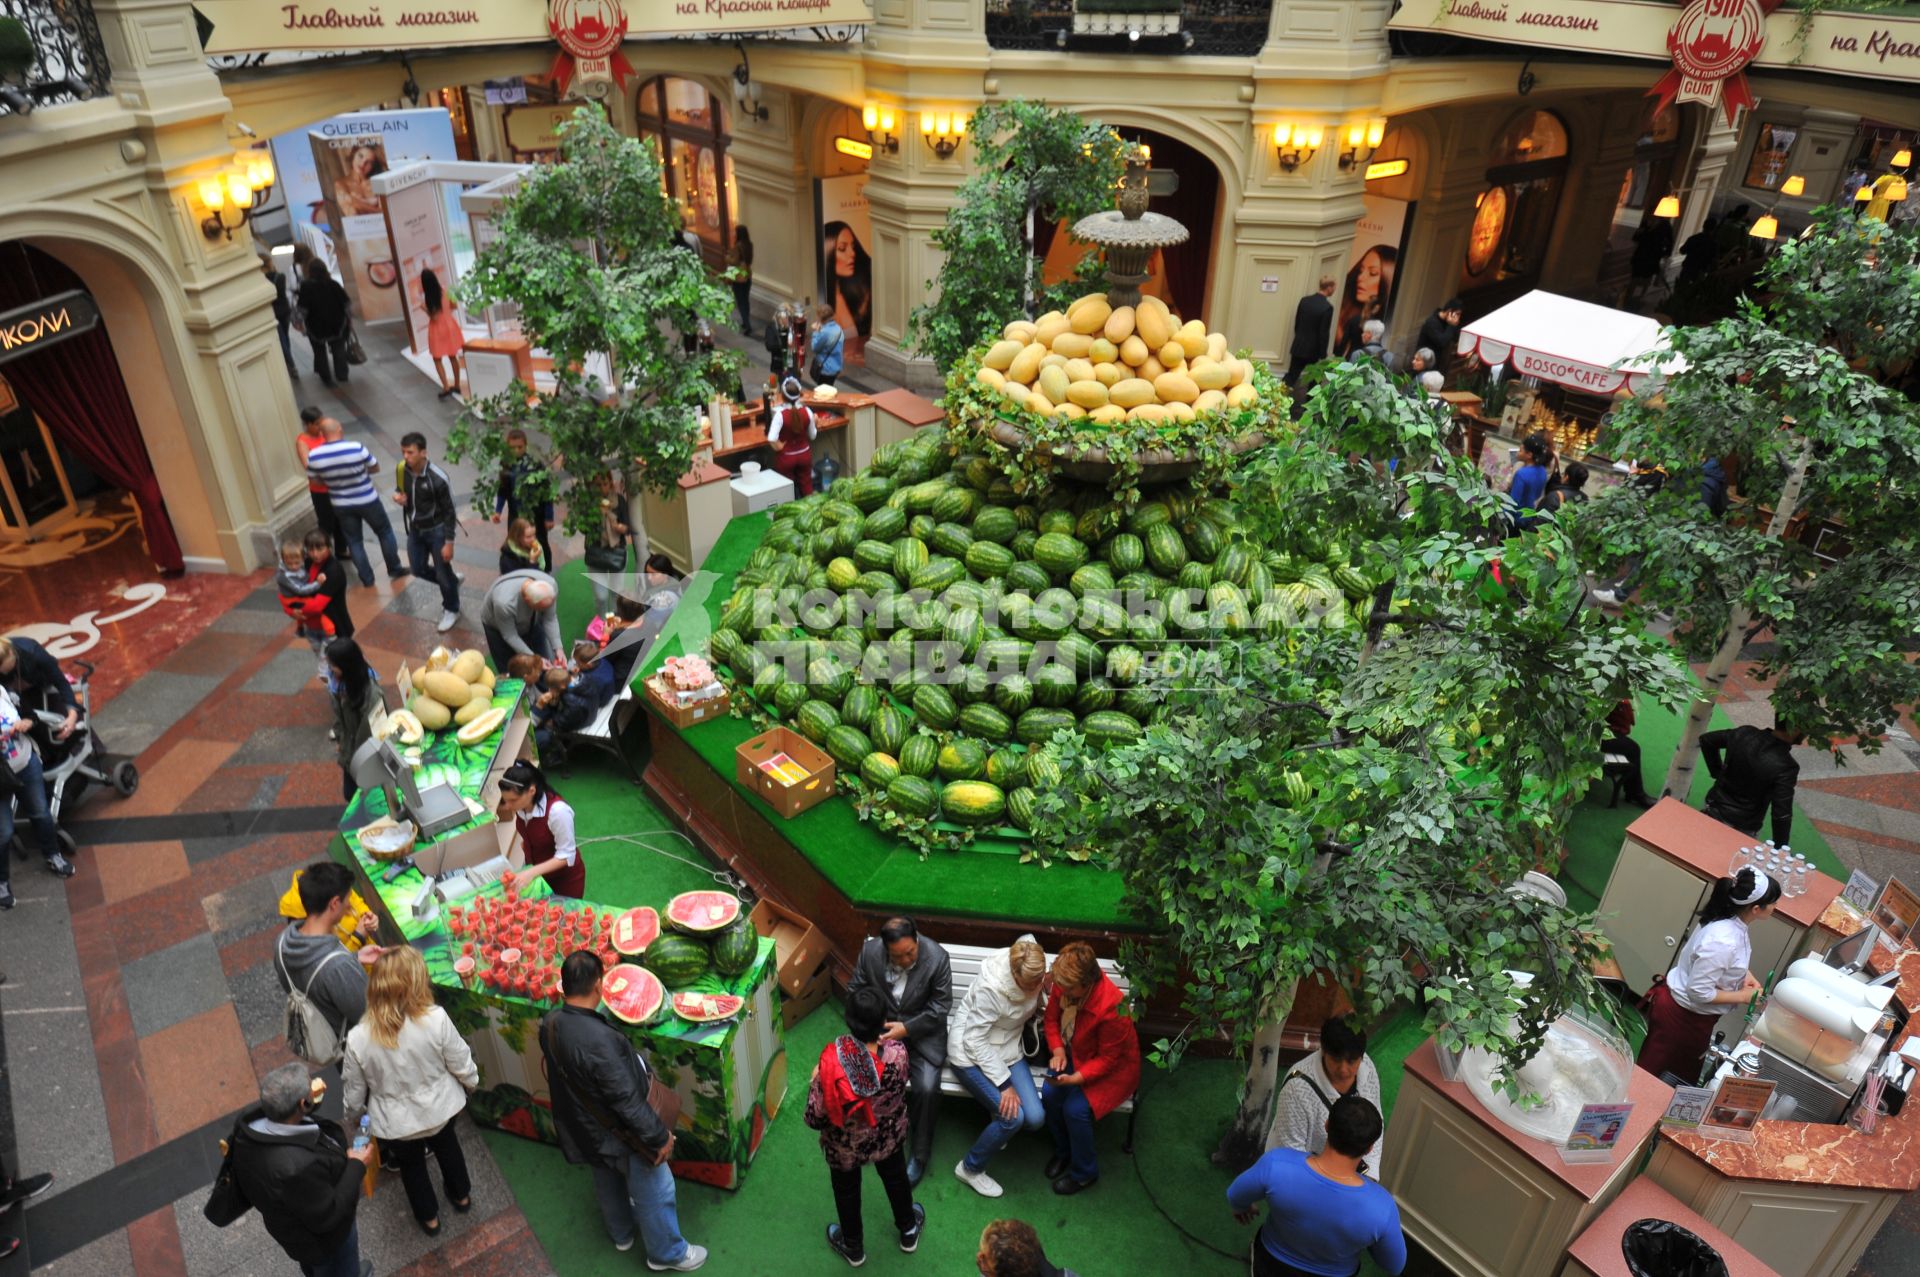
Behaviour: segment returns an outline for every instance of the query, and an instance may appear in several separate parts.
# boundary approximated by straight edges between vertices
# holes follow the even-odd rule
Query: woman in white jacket
[[[1035,1013],[1047,967],[1044,951],[1030,934],[983,960],[977,977],[949,1020],[948,1064],[966,1089],[994,1116],[955,1170],[955,1175],[985,1197],[999,1197],[1002,1187],[985,1172],[985,1164],[1021,1129],[1038,1130],[1045,1115],[1022,1051],[1022,1028]]]
[[[470,1051],[444,1010],[434,1002],[426,965],[416,949],[404,945],[385,951],[368,972],[366,1014],[347,1036],[343,1060],[344,1104],[348,1117],[363,1110],[371,1117],[370,1130],[398,1165],[409,1204],[422,1230],[432,1237],[440,1232],[438,1205],[424,1160],[430,1148],[438,1160],[446,1193],[455,1210],[464,1213],[471,1208],[471,1184],[454,1123],[480,1078]]]

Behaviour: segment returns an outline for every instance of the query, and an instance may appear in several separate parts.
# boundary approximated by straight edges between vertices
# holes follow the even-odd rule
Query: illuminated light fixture
[[[1373,181],[1402,175],[1409,170],[1410,162],[1405,159],[1394,159],[1370,163],[1365,170],[1364,180]]]
[[[969,119],[964,113],[935,112],[923,112],[920,117],[923,139],[939,158],[946,159],[955,153],[964,139]]]
[[[870,160],[874,152],[874,146],[870,143],[844,136],[837,136],[834,141],[835,150],[839,153],[863,160]]]
[[[1854,198],[1856,203],[1869,203],[1873,198],[1872,183],[1864,183],[1858,189]]]
[[[1141,156],[1150,163],[1151,160],[1151,149],[1150,145],[1143,143],[1139,143],[1138,145]]]
[[[1345,149],[1341,153],[1339,166],[1342,171],[1349,171],[1365,163],[1370,159],[1383,140],[1387,122],[1383,117],[1363,122],[1357,122],[1348,126],[1344,132]]]
[[[1273,139],[1279,164],[1284,171],[1291,173],[1312,158],[1324,141],[1325,128],[1317,125],[1297,125],[1285,122],[1274,124]]]
[[[1765,214],[1758,218],[1750,228],[1748,232],[1749,236],[1757,239],[1772,241],[1777,238],[1778,230],[1778,219],[1771,214]]]
[[[266,203],[274,184],[276,176],[270,154],[264,150],[247,150],[237,153],[225,169],[196,181],[194,190],[207,215],[199,224],[207,240],[231,239],[234,231],[247,224],[255,211]],[[229,220],[228,209],[234,214]]]
[[[1799,175],[1790,175],[1784,180],[1780,192],[1782,196],[1795,197],[1803,195],[1805,190],[1805,179]]]
[[[895,154],[899,148],[899,138],[895,135],[896,117],[894,110],[869,101],[863,108],[862,123],[876,149]]]
[[[1658,202],[1653,215],[1660,218],[1673,219],[1680,217],[1681,208],[1677,196],[1669,194],[1662,197]]]
[[[1904,178],[1896,176],[1888,185],[1885,192],[1885,197],[1889,202],[1896,203],[1904,201],[1908,194],[1908,183]]]
[[[1910,149],[1903,147],[1894,154],[1890,166],[1896,169],[1906,169],[1912,165],[1912,154]]]

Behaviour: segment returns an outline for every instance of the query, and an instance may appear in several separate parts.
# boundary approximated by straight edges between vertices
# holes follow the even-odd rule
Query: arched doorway
[[[1531,289],[1539,278],[1552,233],[1569,164],[1570,138],[1564,122],[1553,111],[1537,109],[1524,112],[1507,125],[1491,148],[1485,188],[1479,196],[1460,277],[1461,293],[1470,299],[1469,313],[1482,313]]]
[[[720,100],[706,85],[691,79],[662,75],[645,80],[637,90],[636,111],[639,135],[655,139],[660,148],[668,193],[681,208],[684,224],[698,236],[704,258],[713,266],[724,263],[732,246],[737,210],[726,110]]]

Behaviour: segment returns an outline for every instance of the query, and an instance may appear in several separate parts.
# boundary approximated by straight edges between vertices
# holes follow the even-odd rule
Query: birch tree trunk
[[[1033,262],[1036,233],[1036,203],[1030,195],[1027,207],[1025,234],[1025,253],[1023,257],[1023,288],[1022,313],[1030,320],[1034,318],[1034,271]]]
[[[1704,695],[1693,703],[1662,789],[1662,794],[1687,801],[1699,756],[1700,738],[1706,730],[1754,619],[1750,608],[1739,602],[1731,610],[1727,629],[1702,679]],[[1801,439],[1766,534],[1771,538],[1782,538],[1798,507],[1811,461],[1811,444]]]
[[[1278,995],[1262,1012],[1263,1026],[1252,1042],[1238,1110],[1210,1160],[1237,1174],[1253,1164],[1263,1152],[1272,1118],[1284,1024],[1297,996],[1297,982]]]

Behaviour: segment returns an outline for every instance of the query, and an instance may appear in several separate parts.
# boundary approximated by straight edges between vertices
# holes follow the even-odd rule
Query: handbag
[[[631,1130],[624,1126],[582,1087],[550,1046],[548,1020],[543,1019],[539,1028],[539,1038],[544,1056],[557,1067],[574,1098],[593,1120],[653,1166],[662,1164],[670,1154],[681,1105],[679,1094],[664,1085],[642,1056],[635,1052],[635,1057],[648,1084],[646,1103],[668,1134],[668,1142],[657,1152],[646,1147]]]
[[[345,333],[346,355],[349,364],[355,366],[364,365],[368,360],[367,354],[360,342],[350,321]]]
[[[237,1221],[251,1209],[251,1204],[238,1184],[234,1168],[233,1151],[238,1142],[239,1126],[238,1121],[229,1136],[221,1141],[222,1160],[211,1191],[203,1209],[203,1215],[214,1227],[223,1228]]]

